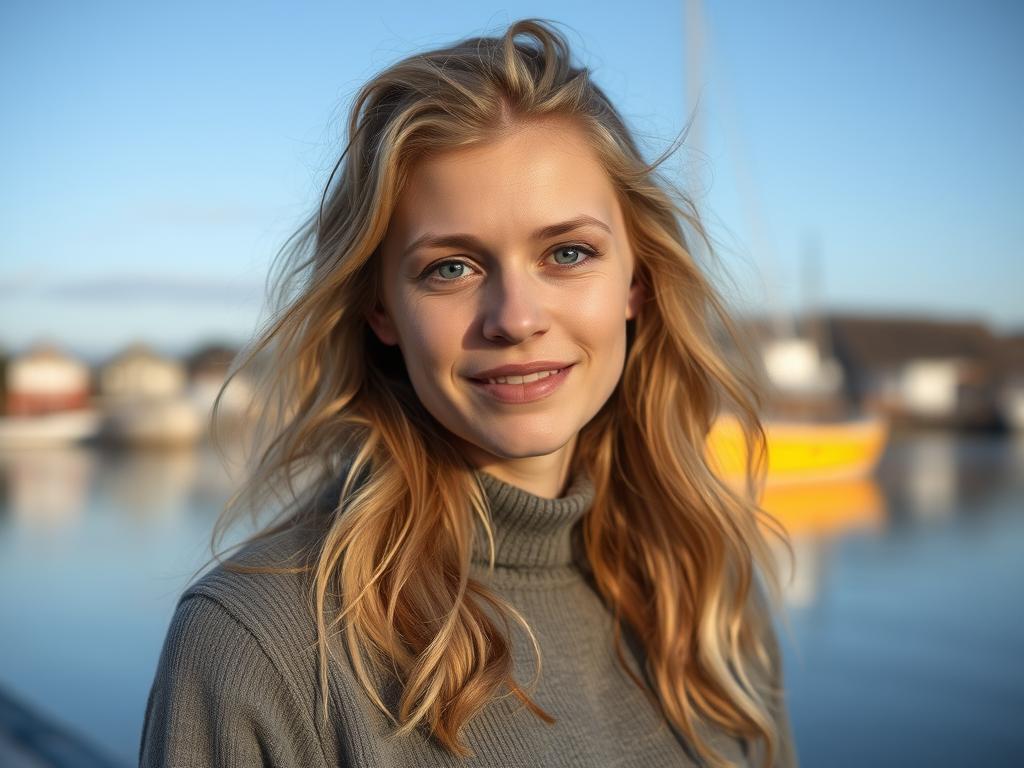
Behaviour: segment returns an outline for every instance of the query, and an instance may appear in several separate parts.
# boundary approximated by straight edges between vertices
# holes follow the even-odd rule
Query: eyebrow
[[[483,249],[482,241],[472,235],[460,233],[444,235],[434,235],[430,233],[426,233],[411,243],[404,251],[402,255],[403,260],[418,249],[426,248],[449,247],[475,249]],[[531,237],[535,240],[541,240],[555,237],[585,226],[596,226],[611,234],[611,229],[608,224],[592,216],[582,214],[571,219],[544,226],[536,230]]]

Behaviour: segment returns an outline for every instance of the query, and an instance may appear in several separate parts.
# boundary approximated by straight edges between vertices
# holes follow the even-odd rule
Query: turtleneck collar
[[[541,497],[502,480],[484,471],[476,470],[475,474],[480,480],[490,506],[495,549],[495,566],[522,569],[560,568],[574,563],[573,542],[573,527],[591,507],[595,491],[592,481],[584,471],[577,472],[564,496],[554,499]],[[473,558],[477,564],[487,564],[489,551],[486,535],[480,523],[480,534]]]

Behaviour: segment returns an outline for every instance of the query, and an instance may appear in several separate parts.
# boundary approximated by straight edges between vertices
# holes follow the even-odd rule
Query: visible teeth
[[[537,372],[521,376],[511,376],[488,379],[488,383],[495,384],[518,384],[529,383],[548,376],[558,373],[560,369]]]

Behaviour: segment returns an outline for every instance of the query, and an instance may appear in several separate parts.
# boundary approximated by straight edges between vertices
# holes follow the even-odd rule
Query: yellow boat
[[[767,439],[768,471],[766,482],[768,486],[856,479],[869,476],[879,461],[889,436],[889,423],[884,417],[874,415],[838,422],[802,422],[767,419],[763,422]],[[746,464],[744,439],[738,420],[730,415],[722,415],[714,424],[707,440],[709,457],[725,480],[738,481],[742,479]]]

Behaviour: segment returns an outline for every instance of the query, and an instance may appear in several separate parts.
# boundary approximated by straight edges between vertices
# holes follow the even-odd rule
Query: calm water
[[[783,636],[790,708],[803,766],[1019,765],[1024,745],[1024,439],[935,433],[895,438],[874,481],[826,486],[775,496],[769,502],[792,530],[797,568],[787,589],[793,637]],[[0,455],[0,687],[85,735],[127,765],[135,764],[145,703],[161,644],[178,594],[206,557],[209,528],[230,490],[230,481],[209,452],[150,455],[77,449]]]

